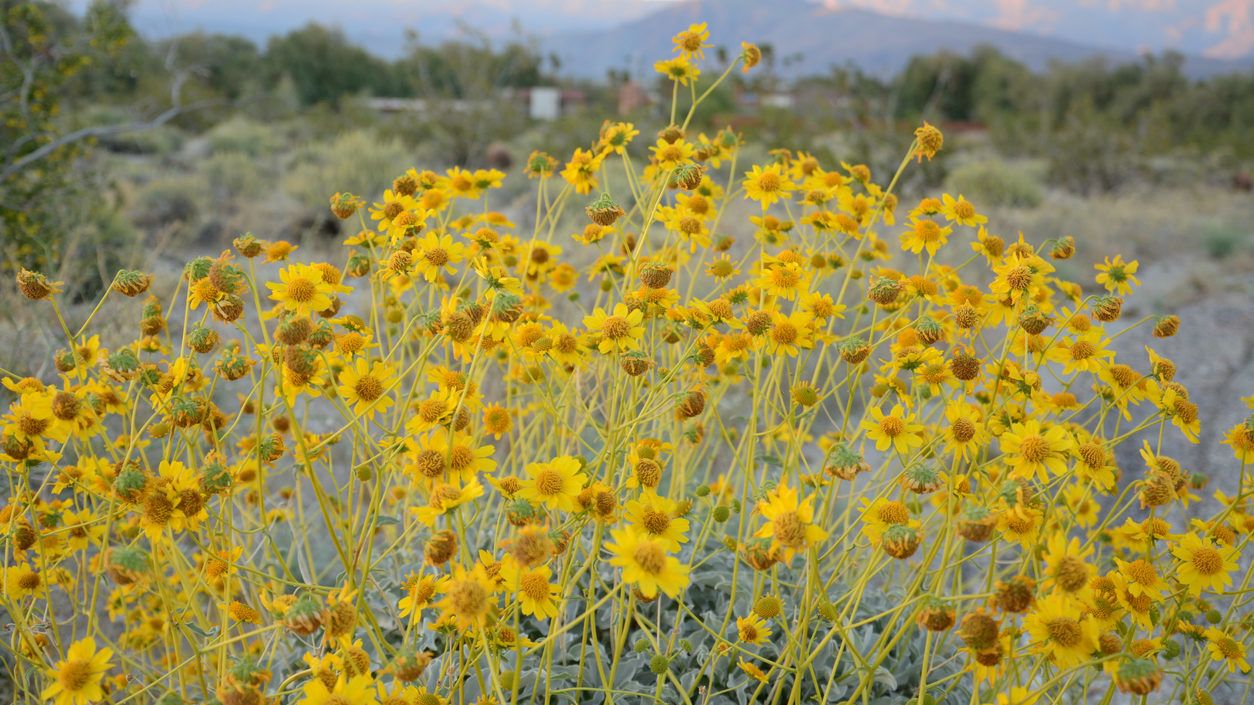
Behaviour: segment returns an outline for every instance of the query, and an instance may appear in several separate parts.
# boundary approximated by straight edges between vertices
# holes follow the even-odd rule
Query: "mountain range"
[[[888,76],[902,69],[912,56],[947,51],[965,53],[980,45],[991,46],[1036,70],[1056,60],[1072,62],[1100,56],[1112,64],[1135,61],[1140,53],[1130,49],[1092,44],[969,22],[886,14],[854,6],[836,6],[797,0],[690,0],[669,4],[648,15],[609,29],[565,33],[545,39],[540,46],[561,58],[562,66],[573,75],[600,77],[609,69],[627,70],[636,75],[646,74],[656,59],[672,55],[671,34],[696,22],[708,22],[712,42],[738,53],[740,40],[772,45],[777,58],[776,69],[787,78],[825,72],[835,65],[854,65],[873,75]],[[1252,61],[1219,59],[1185,54],[1185,71],[1197,77],[1248,69]]]
[[[670,35],[694,22],[709,22],[713,42],[737,50],[740,39],[774,45],[778,70],[787,77],[828,70],[829,66],[851,63],[879,76],[899,70],[912,55],[943,50],[965,52],[979,45],[991,45],[1037,69],[1054,60],[1075,61],[1099,55],[1114,63],[1134,60],[1141,52],[1174,49],[1186,55],[1186,71],[1199,76],[1254,68],[1254,0],[456,0],[138,0],[132,4],[132,19],[143,34],[157,38],[198,30],[242,35],[260,43],[312,21],[341,28],[349,39],[386,58],[403,54],[410,30],[426,43],[458,37],[467,26],[493,39],[525,37],[561,59],[565,74],[600,79],[608,69],[626,69],[643,76],[655,60],[671,55]],[[81,9],[88,0],[68,0],[71,7]]]

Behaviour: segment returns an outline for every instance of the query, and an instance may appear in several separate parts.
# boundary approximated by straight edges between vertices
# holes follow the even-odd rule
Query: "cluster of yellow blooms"
[[[699,95],[696,78],[709,33],[699,24],[675,36],[676,57],[656,65],[676,86],[671,118],[637,169],[636,126],[613,122],[566,163],[536,152],[524,164],[537,198],[528,234],[488,203],[506,175],[494,170],[407,171],[372,205],[349,193],[331,197],[335,216],[360,225],[338,263],[294,261],[292,244],[241,236],[219,257],[192,260],[164,301],[150,294],[139,309],[137,338],[106,350],[88,326],[110,297],[146,295],[152,276],[124,270],[76,333],[61,314],[58,283],[30,271],[17,275],[23,294],[55,313],[67,338],[50,380],[4,372],[13,400],[0,422],[0,462],[11,490],[1,511],[6,664],[21,702],[388,704],[614,702],[758,702],[869,702],[902,639],[924,641],[921,663],[890,673],[916,702],[1049,703],[1155,692],[1156,702],[1209,702],[1214,692],[1246,693],[1254,570],[1240,557],[1253,532],[1254,416],[1226,432],[1233,459],[1205,471],[1239,492],[1200,503],[1207,477],[1161,452],[1165,433],[1199,440],[1198,410],[1167,357],[1117,362],[1111,340],[1135,325],[1171,337],[1181,322],[1170,315],[1121,325],[1122,297],[1137,285],[1137,262],[1106,258],[1089,289],[1060,278],[1054,263],[1073,257],[1076,242],[1003,241],[965,197],[924,198],[907,211],[893,191],[903,169],[943,148],[942,132],[924,123],[890,184],[878,185],[864,164],[825,165],[810,154],[775,151],[769,164],[738,166],[742,139],[731,130],[691,136],[690,117],[713,86],[761,57],[751,44]],[[650,653],[648,673],[625,686],[615,673],[631,653]],[[859,606],[890,589],[900,599],[868,618]],[[700,648],[697,672],[677,672],[673,660]],[[1115,449],[1140,449],[1141,467],[1120,467]],[[714,565],[725,589],[700,592]]]

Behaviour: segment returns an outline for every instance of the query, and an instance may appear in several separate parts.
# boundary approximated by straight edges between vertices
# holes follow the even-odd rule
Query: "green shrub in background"
[[[247,117],[237,115],[213,127],[204,135],[209,153],[216,154],[226,152],[235,152],[255,156],[271,153],[280,150],[284,143],[284,138],[277,130],[269,125],[255,121]]]
[[[993,159],[965,163],[953,168],[946,180],[946,190],[961,193],[974,201],[992,206],[1022,208],[1032,208],[1038,206],[1044,198],[1043,174],[1038,166],[1024,162],[1009,162]]]
[[[130,217],[137,226],[149,230],[157,230],[176,224],[194,224],[205,207],[204,201],[205,185],[204,179],[193,175],[174,175],[153,180],[140,188],[129,208]]]
[[[266,170],[256,157],[242,152],[224,152],[213,154],[202,163],[200,171],[205,175],[211,201],[216,206],[228,207],[239,198],[262,192],[267,182]]]
[[[281,181],[282,189],[302,207],[317,207],[321,212],[326,210],[327,194],[343,191],[354,193],[376,193],[390,185],[390,179],[380,175],[402,173],[411,161],[408,151],[399,139],[377,135],[367,131],[352,131],[326,143],[311,144],[297,152]]]

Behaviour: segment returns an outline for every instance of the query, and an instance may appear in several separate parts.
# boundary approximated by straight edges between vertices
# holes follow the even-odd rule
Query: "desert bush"
[[[199,176],[184,174],[158,178],[144,184],[137,189],[129,208],[130,218],[138,227],[151,230],[178,223],[188,225],[195,223],[205,205],[205,180]]]
[[[1034,208],[1040,204],[1044,196],[1042,176],[1032,164],[1012,164],[999,160],[991,159],[963,163],[952,170],[946,180],[946,189],[952,192],[965,194],[975,201],[993,207]]]
[[[252,120],[246,117],[237,115],[217,124],[204,135],[210,153],[237,152],[256,157],[274,152],[282,146],[282,137],[272,126]]]
[[[1236,227],[1211,226],[1203,232],[1203,241],[1206,252],[1211,258],[1223,260],[1243,250],[1249,249],[1252,244],[1248,233]]]
[[[1089,100],[1081,100],[1073,113],[1068,115],[1051,138],[1045,157],[1048,163],[1050,180],[1075,192],[1084,194],[1109,193],[1136,182],[1145,172],[1144,157],[1136,150],[1136,137],[1121,130],[1117,119],[1099,114]]]
[[[110,208],[93,213],[89,220],[77,223],[60,234],[57,275],[71,283],[66,287],[65,298],[71,302],[94,301],[109,285],[118,268],[132,264],[139,247],[139,235],[130,222],[114,209]]]
[[[390,181],[387,175],[403,171],[408,161],[407,150],[397,138],[384,138],[366,131],[353,131],[342,135],[327,144],[311,144],[296,154],[281,183],[283,189],[305,208],[323,208],[329,194],[342,190],[357,193],[374,193],[383,189]]]
[[[1215,468],[1186,468],[1162,451],[1165,435],[1201,440],[1198,406],[1163,355],[1116,359],[1112,339],[1142,325],[1167,338],[1186,323],[1171,315],[1123,320],[1122,299],[1138,285],[1138,263],[1114,255],[1087,268],[1093,295],[1054,267],[1077,256],[1074,240],[1001,239],[972,202],[948,193],[900,204],[895,189],[905,171],[944,148],[941,131],[922,124],[892,174],[778,149],[751,164],[736,132],[687,130],[698,97],[646,139],[634,124],[610,122],[565,162],[536,151],[521,169],[535,190],[535,222],[525,229],[491,205],[506,175],[493,169],[399,170],[367,200],[349,192],[399,152],[358,132],[309,160],[299,190],[342,176],[329,211],[351,224],[334,261],[307,261],[287,242],[242,235],[222,255],[188,261],[171,297],[149,296],[150,275],[126,269],[83,322],[65,320],[58,283],[26,270],[16,280],[31,305],[57,321],[66,338],[46,379],[5,372],[12,401],[0,435],[0,461],[13,485],[5,508],[3,606],[14,629],[6,647],[19,700],[75,705],[100,701],[427,705],[447,703],[976,703],[1111,702],[1116,692],[1171,702],[1232,702],[1248,687],[1250,490],[1254,419],[1234,419],[1222,438],[1232,453]],[[656,64],[680,94],[693,79],[709,34],[698,24],[675,36],[676,56]],[[98,315],[130,320],[134,340],[105,348],[93,333]],[[761,52],[748,44],[712,85],[756,64]],[[1240,490],[1200,504],[1212,475]],[[1116,450],[1139,448],[1138,466],[1120,467]]]
[[[267,176],[264,169],[259,166],[256,158],[246,153],[232,151],[215,153],[199,164],[199,171],[206,183],[210,199],[216,204],[225,205],[244,197],[252,197],[264,188]]]

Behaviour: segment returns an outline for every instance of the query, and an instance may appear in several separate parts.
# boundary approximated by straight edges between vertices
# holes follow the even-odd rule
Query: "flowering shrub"
[[[504,703],[1109,703],[1118,691],[1170,702],[1233,702],[1248,691],[1251,571],[1242,554],[1254,529],[1249,503],[1254,418],[1240,421],[1224,436],[1236,457],[1223,467],[1186,469],[1161,451],[1168,433],[1199,440],[1198,408],[1164,356],[1117,361],[1111,341],[1137,325],[1171,337],[1181,322],[1172,316],[1122,322],[1122,297],[1138,284],[1136,262],[1106,258],[1090,290],[1059,277],[1053,262],[1076,254],[1073,240],[1004,242],[962,195],[901,204],[893,190],[905,168],[943,148],[942,132],[924,123],[885,185],[860,164],[825,165],[811,155],[774,151],[768,163],[744,166],[737,133],[689,134],[688,123],[704,97],[696,81],[708,34],[700,24],[675,36],[676,54],[656,67],[675,82],[671,122],[659,132],[641,169],[635,125],[606,122],[597,140],[564,163],[534,152],[524,166],[535,187],[534,210],[507,216],[490,206],[500,171],[407,171],[374,203],[343,192],[330,198],[334,215],[360,226],[334,262],[299,262],[291,244],[243,235],[221,256],[190,261],[167,297],[122,309],[117,298],[145,296],[154,277],[123,270],[87,320],[73,328],[58,305],[58,283],[23,270],[19,289],[58,321],[66,337],[53,380],[3,374],[14,399],[3,419],[2,464],[11,489],[2,513],[7,664],[20,701],[342,705]],[[104,349],[90,322],[102,311],[137,321],[136,340]],[[1198,515],[1208,475],[1234,479],[1237,496],[1216,495],[1218,510]],[[713,85],[760,59],[748,44]],[[1141,450],[1138,467],[1120,467],[1114,450],[1129,443]]]

